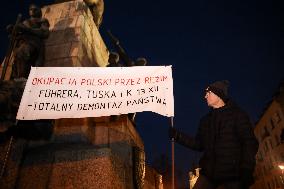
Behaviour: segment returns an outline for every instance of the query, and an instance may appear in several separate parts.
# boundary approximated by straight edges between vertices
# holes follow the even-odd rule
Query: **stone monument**
[[[51,139],[47,141],[30,141],[18,140],[13,143],[5,172],[0,181],[0,188],[4,189],[17,188],[21,188],[26,189],[35,188],[39,189],[44,188],[57,189],[71,188],[78,189],[82,188],[86,189],[90,188],[97,189],[122,189],[142,188],[145,171],[145,166],[144,145],[132,122],[129,120],[127,115],[122,115],[113,121],[108,117],[73,119],[59,119],[55,121],[53,134]],[[42,8],[42,15],[50,22],[50,34],[45,43],[45,59],[44,66],[57,67],[70,67],[74,66],[103,67],[108,64],[108,60],[109,52],[99,32],[92,13],[89,6],[82,0],[64,1],[49,5]],[[0,148],[4,151],[8,144],[3,144]],[[3,152],[0,157],[3,164],[5,154]],[[135,174],[138,169],[139,174]]]

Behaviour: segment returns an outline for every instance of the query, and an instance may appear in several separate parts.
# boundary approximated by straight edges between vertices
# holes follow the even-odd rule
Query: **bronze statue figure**
[[[147,62],[147,60],[145,58],[141,57],[138,58],[134,61],[128,56],[126,52],[120,44],[119,40],[110,32],[112,31],[108,31],[108,34],[110,38],[113,45],[117,51],[121,60],[124,62],[127,67],[136,66],[146,66]]]
[[[108,59],[109,65],[108,63],[107,67],[123,67],[123,64],[120,63],[120,58],[118,53],[114,52],[110,52],[109,55]]]
[[[45,139],[49,137],[51,132],[47,132],[37,129],[38,125],[45,125],[44,128],[50,131],[53,129],[51,120],[23,121],[16,121],[16,115],[25,86],[25,84],[29,74],[31,66],[43,66],[44,48],[44,41],[49,35],[49,24],[48,20],[42,17],[41,9],[32,3],[29,8],[29,12],[30,18],[22,21],[17,20],[16,24],[7,26],[7,29],[11,37],[16,38],[12,49],[14,58],[12,69],[12,75],[10,80],[4,80],[1,74],[0,89],[0,107],[3,107],[0,111],[0,122],[8,128],[5,132],[0,132],[0,143],[4,142],[12,136],[22,138],[32,139],[43,138]],[[23,132],[23,130],[27,129],[29,132]],[[19,128],[18,125],[24,126]],[[11,58],[6,58],[7,60]]]
[[[93,16],[94,23],[95,23],[98,28],[99,28],[101,24],[103,19],[104,7],[104,0],[84,0],[85,2],[89,7]]]
[[[11,25],[7,26],[7,29],[10,34],[13,29],[16,31],[16,43],[14,51],[14,61],[12,71],[12,78],[27,78],[29,74],[31,66],[43,66],[44,48],[44,40],[48,38],[49,34],[49,24],[48,20],[42,17],[42,13],[40,8],[32,3],[29,8],[29,12],[30,18],[23,21],[16,25]]]
[[[135,189],[142,189],[144,188],[145,172],[145,151],[136,146],[133,146],[132,149],[133,170],[134,186]]]
[[[11,76],[6,77],[6,75],[9,63],[10,63],[12,58],[13,58],[13,51],[15,47],[16,43],[16,33],[17,35],[15,28],[13,28],[10,32],[9,39],[10,37],[10,40],[6,54],[2,63],[3,64],[2,67],[1,80],[9,79],[10,77]],[[18,25],[20,22],[22,18],[22,16],[23,15],[19,14],[18,15],[15,25]]]
[[[108,34],[113,45],[117,51],[120,59],[124,62],[125,66],[129,67],[136,66],[146,66],[147,64],[147,60],[145,58],[141,57],[138,58],[134,61],[128,56],[126,52],[120,44],[119,40],[110,32],[112,31],[108,31]],[[136,114],[137,113],[129,113],[128,116],[130,120],[134,122]]]

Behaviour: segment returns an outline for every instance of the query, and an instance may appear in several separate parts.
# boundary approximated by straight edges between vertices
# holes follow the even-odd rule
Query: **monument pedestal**
[[[133,157],[133,146],[144,151],[144,145],[139,135],[127,115],[120,115],[116,121],[111,121],[110,117],[71,119],[61,119],[55,120],[54,130],[52,137],[49,141],[15,141],[10,155],[6,172],[0,183],[1,188],[15,188],[28,189],[32,188],[43,189],[57,189],[71,188],[78,189],[82,188],[87,189],[91,188],[96,189],[130,189],[134,188],[134,179],[133,172],[134,168]],[[106,66],[109,53],[93,21],[92,15],[86,4],[83,1],[77,0],[47,6],[42,8],[43,16],[49,20],[50,24],[50,35],[46,42],[45,49],[45,66],[63,67],[82,66]]]
[[[35,188],[39,189],[44,188],[72,188],[76,189],[83,188],[90,188],[119,189],[123,188],[130,189],[134,188],[132,152],[133,145],[143,149],[143,143],[138,134],[126,115],[122,115],[116,122],[111,122],[108,117],[80,119],[76,120],[68,119],[57,120],[51,141],[37,141],[26,143],[22,156],[16,178],[14,181],[14,187],[5,187],[8,188],[22,188],[26,189]]]

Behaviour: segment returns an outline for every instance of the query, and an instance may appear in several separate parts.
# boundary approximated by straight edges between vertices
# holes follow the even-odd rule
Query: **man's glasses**
[[[205,96],[210,94],[211,93],[213,92],[208,89],[205,89]]]

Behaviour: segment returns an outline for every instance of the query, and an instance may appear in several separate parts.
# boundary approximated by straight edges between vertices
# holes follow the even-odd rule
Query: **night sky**
[[[249,113],[253,122],[256,122],[277,89],[279,84],[284,78],[284,64],[283,60],[284,44],[284,19],[283,6],[278,1],[248,0],[233,1],[223,0],[212,1],[208,0],[191,1],[187,0],[172,1],[166,0],[145,0],[141,1],[129,0],[120,1],[116,0],[106,0],[104,18],[100,31],[109,50],[113,50],[106,31],[111,30],[119,39],[129,56],[134,59],[141,56],[147,58],[149,65],[173,65],[175,111],[174,124],[176,128],[190,134],[195,134],[198,126],[199,119],[209,111],[204,100],[204,90],[207,85],[217,80],[230,80],[230,95],[239,105]],[[147,162],[150,163],[161,154],[170,155],[170,142],[168,135],[169,119],[150,112],[137,113],[137,128],[145,144]],[[28,5],[32,2],[38,5],[47,5],[53,3],[53,0],[23,1],[10,0],[0,7],[1,20],[0,31],[1,42],[0,55],[3,60],[8,42],[5,28],[7,24],[15,22],[18,12],[27,15]],[[176,165],[182,170],[187,171],[197,158],[199,154],[176,144]]]

